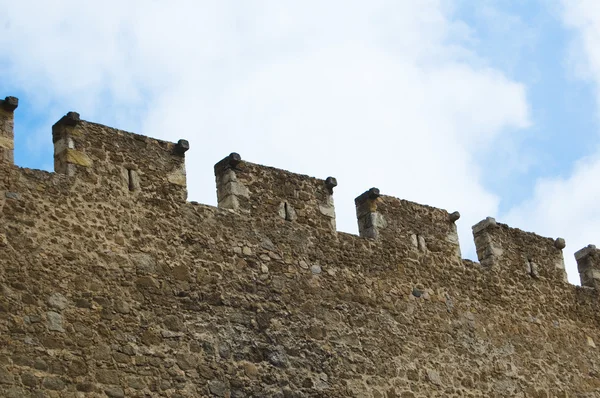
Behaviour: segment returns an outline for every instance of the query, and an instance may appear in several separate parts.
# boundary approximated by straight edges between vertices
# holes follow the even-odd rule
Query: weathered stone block
[[[73,149],[68,149],[68,148],[63,151],[64,160],[66,163],[84,167],[92,167],[92,161],[86,154]]]
[[[63,332],[65,331],[63,325],[63,316],[58,313],[52,311],[48,311],[46,314],[47,322],[47,326],[48,330],[53,331]]]
[[[6,137],[0,136],[0,148],[11,150],[15,149],[14,148],[14,140],[10,138]]]
[[[576,259],[581,282],[582,286],[595,287],[600,287],[600,250],[594,245],[589,245],[586,247],[581,249],[575,253],[575,259]]]
[[[58,293],[53,293],[53,294],[49,296],[47,301],[49,306],[54,309],[61,310],[65,309],[68,305],[68,301],[62,294]]]
[[[184,187],[188,186],[187,185],[186,178],[186,172],[185,167],[186,166],[182,165],[181,166],[168,175],[167,178],[170,183]]]
[[[473,233],[475,235],[479,234],[482,231],[488,228],[492,228],[496,226],[497,225],[495,219],[491,217],[487,217],[487,218],[483,220],[476,224],[472,227]]]

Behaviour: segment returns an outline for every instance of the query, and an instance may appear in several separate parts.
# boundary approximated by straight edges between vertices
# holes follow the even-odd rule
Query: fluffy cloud
[[[576,264],[573,257],[573,253],[590,243],[590,239],[598,238],[598,225],[600,225],[600,208],[597,203],[600,196],[600,186],[596,183],[600,178],[600,156],[597,154],[592,157],[581,159],[571,173],[565,177],[540,179],[537,183],[533,197],[511,210],[505,217],[510,225],[534,230],[538,234],[553,237],[566,237],[568,246],[565,250],[565,258],[569,280],[573,283],[580,283]]]
[[[600,178],[600,147],[591,147],[587,156],[581,159],[563,176],[539,179],[532,197],[509,211],[505,218],[511,225],[519,226],[546,236],[556,237],[561,236],[566,238],[568,247],[565,251],[565,257],[569,279],[573,283],[579,283],[577,267],[572,254],[595,239],[599,239],[598,230],[600,223],[600,208],[597,203],[600,196],[600,186],[597,182]],[[575,76],[587,80],[596,87],[596,96],[600,95],[600,5],[597,1],[577,0],[563,0],[563,10],[564,24],[572,30],[574,37],[567,62]]]
[[[57,116],[74,107],[84,118],[170,140],[186,137],[192,145],[187,162],[191,199],[215,204],[213,164],[231,151],[238,151],[244,159],[321,177],[336,175],[340,184],[335,193],[339,229],[355,232],[354,197],[374,185],[384,193],[463,212],[460,230],[463,247],[472,254],[470,225],[497,211],[498,198],[482,186],[483,172],[476,159],[483,155],[494,156],[489,144],[501,138],[509,141],[516,130],[528,125],[528,108],[524,87],[484,64],[466,45],[472,32],[452,15],[452,2],[439,0],[421,1],[275,1],[238,2],[230,1],[181,1],[170,3],[147,0],[126,2],[110,1],[82,6],[75,1],[45,3],[21,1],[4,5],[0,25],[5,27],[0,39],[0,67],[15,87],[26,91],[37,109],[61,109]]]
[[[597,47],[600,42],[600,5],[597,1],[583,0],[562,0],[563,20],[566,26],[574,30],[575,36],[572,45],[570,56],[568,60],[573,72],[580,78],[586,79],[595,84],[597,90],[600,88],[600,48]]]

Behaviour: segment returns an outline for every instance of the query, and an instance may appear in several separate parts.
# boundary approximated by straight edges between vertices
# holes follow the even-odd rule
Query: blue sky
[[[187,162],[190,199],[215,205],[212,165],[233,150],[249,160],[319,177],[336,176],[340,184],[335,194],[339,230],[356,233],[353,198],[373,185],[387,194],[462,212],[459,230],[464,255],[474,257],[470,226],[489,215],[518,228],[568,240],[565,253],[570,281],[579,282],[572,253],[588,243],[599,243],[600,149],[598,142],[598,86],[600,75],[600,6],[589,0],[555,1],[467,0],[289,1],[178,1],[171,3],[133,0],[123,3],[111,0],[82,9],[75,0],[62,0],[49,3],[0,0],[0,94],[20,97],[16,118],[16,163],[20,166],[52,170],[51,125],[69,110],[79,111],[84,119],[173,141],[185,137],[192,143]]]
[[[496,174],[487,187],[501,195],[500,212],[506,211],[531,195],[537,178],[568,174],[575,160],[590,154],[597,142],[597,123],[596,100],[592,86],[586,80],[577,78],[569,55],[572,45],[577,39],[577,32],[564,24],[561,19],[563,10],[557,2],[536,0],[524,1],[483,1],[479,7],[473,7],[471,2],[462,3],[457,14],[474,32],[472,44],[476,52],[484,58],[490,66],[500,70],[512,79],[525,85],[527,89],[531,126],[521,130],[521,136],[511,151],[518,151],[522,168],[516,172],[507,173],[493,164],[498,160],[491,158],[483,159],[486,169]]]

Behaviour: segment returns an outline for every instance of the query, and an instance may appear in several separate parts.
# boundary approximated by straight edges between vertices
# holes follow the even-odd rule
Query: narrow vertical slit
[[[417,235],[417,246],[420,251],[425,252],[427,251],[427,248],[424,236],[421,235]]]
[[[128,175],[128,186],[130,191],[134,191],[135,189],[134,179],[133,174],[133,170],[131,169],[127,169]]]
[[[278,213],[281,218],[287,221],[295,221],[297,217],[296,213],[293,207],[288,202],[284,201],[285,202],[281,202],[278,208]]]
[[[529,274],[532,278],[536,278],[537,279],[539,275],[538,273],[537,266],[532,260],[531,258],[527,258],[527,266]]]
[[[291,221],[291,218],[287,202],[284,202],[285,218],[286,221]]]

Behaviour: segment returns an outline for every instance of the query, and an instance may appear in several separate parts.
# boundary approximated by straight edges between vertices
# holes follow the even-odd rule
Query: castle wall
[[[578,265],[578,269],[582,286],[596,288],[600,287],[600,250],[594,245],[589,245],[575,253],[575,257]]]
[[[77,176],[77,180],[90,186],[101,187],[100,191],[112,197],[125,195],[131,197],[141,196],[146,199],[162,199],[185,200],[187,196],[184,154],[189,147],[187,141],[181,140],[176,144],[118,130],[81,120],[79,114],[70,111],[51,128],[54,146],[54,164],[56,173]]]
[[[445,210],[432,207],[380,194],[378,188],[372,188],[359,196],[355,200],[359,230],[359,236],[367,238],[372,238],[382,242],[387,246],[398,248],[412,253],[412,258],[417,259],[422,256],[433,256],[442,262],[448,261],[458,265],[462,264],[461,255],[457,231],[455,223],[461,216],[458,212],[449,213]]]
[[[333,190],[337,183],[334,177],[329,177],[325,180],[288,172],[274,168],[251,163],[242,160],[240,154],[233,153],[223,159],[215,165],[215,172],[217,187],[218,208],[225,208],[240,211],[247,214],[261,217],[276,218],[292,222],[311,226],[325,232],[336,233],[335,210],[333,200]]]
[[[183,155],[171,151],[177,146],[79,120],[75,132],[56,128],[56,138],[72,137],[74,149],[89,157],[89,167],[58,156],[57,174],[0,164],[0,393],[7,397],[386,397],[592,397],[600,395],[598,292],[594,287],[571,285],[562,281],[558,260],[562,258],[560,243],[497,224],[477,230],[478,249],[489,246],[494,260],[482,257],[482,264],[459,259],[458,243],[452,236],[458,217],[441,210],[381,195],[357,212],[361,230],[368,229],[364,216],[376,221],[376,236],[357,236],[334,231],[329,213],[319,207],[330,203],[332,183],[235,159],[228,177],[231,157],[216,166],[219,208],[186,202],[180,185],[169,182],[169,174],[183,163]],[[139,167],[139,193],[130,190],[119,170],[132,164]],[[527,272],[523,257],[536,264],[537,276]],[[289,216],[290,210],[280,213],[282,201],[295,210],[296,218]],[[233,180],[241,186],[224,187]]]
[[[511,228],[505,224],[498,223],[492,218],[488,218],[473,226],[473,231],[478,258],[483,266],[492,268],[494,272],[503,273],[505,278],[526,279],[536,280],[541,278],[553,281],[558,284],[567,282],[567,278],[562,251],[566,244],[563,238],[552,239],[544,237],[515,228]]]
[[[0,163],[9,164],[14,164],[14,111],[18,106],[18,100],[14,97],[7,97],[3,100],[0,100]]]

